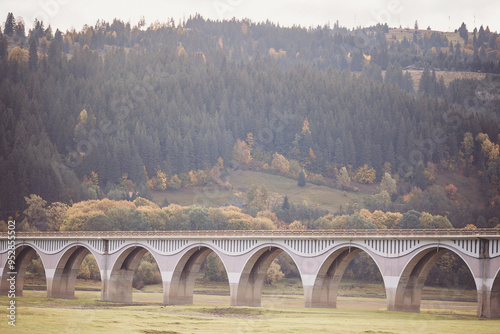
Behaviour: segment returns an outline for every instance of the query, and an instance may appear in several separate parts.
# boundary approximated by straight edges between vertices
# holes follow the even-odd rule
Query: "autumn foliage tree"
[[[277,153],[275,153],[274,155],[273,153],[273,157],[271,165],[273,169],[277,170],[280,174],[285,175],[289,172],[290,165],[288,160],[282,155]]]
[[[354,179],[356,181],[360,183],[366,183],[370,184],[374,182],[376,178],[376,173],[375,169],[370,167],[366,164],[364,164],[364,165],[358,168],[355,174]]]
[[[337,176],[337,182],[340,187],[345,190],[347,190],[351,189],[351,179],[346,168],[344,167],[342,167],[338,175]]]
[[[250,163],[252,159],[250,151],[251,151],[250,148],[246,142],[239,139],[237,139],[237,140],[233,147],[233,152],[232,156],[233,160],[233,164],[235,167],[246,168]]]
[[[381,191],[385,191],[391,195],[396,194],[397,192],[397,187],[396,182],[391,176],[389,173],[385,173],[381,181],[380,185],[380,189]]]

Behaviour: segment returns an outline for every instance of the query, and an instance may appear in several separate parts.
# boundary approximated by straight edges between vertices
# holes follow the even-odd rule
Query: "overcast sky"
[[[378,22],[388,23],[390,27],[413,27],[416,19],[421,29],[430,26],[433,30],[454,31],[464,21],[471,32],[475,26],[489,26],[491,31],[500,31],[500,1],[492,0],[411,0],[354,0],[348,1],[326,0],[187,0],[180,1],[163,0],[0,0],[0,21],[3,27],[8,12],[12,12],[16,18],[22,16],[26,24],[27,28],[31,28],[35,18],[43,20],[46,26],[50,23],[54,30],[58,28],[63,31],[73,28],[80,30],[84,24],[94,25],[98,18],[110,22],[116,17],[135,26],[142,15],[146,18],[147,26],[154,21],[164,22],[173,17],[176,22],[197,13],[206,18],[216,19],[249,18],[255,22],[270,20],[284,26],[299,25],[307,27],[328,24],[339,20],[341,26],[351,28],[355,26],[368,26]]]

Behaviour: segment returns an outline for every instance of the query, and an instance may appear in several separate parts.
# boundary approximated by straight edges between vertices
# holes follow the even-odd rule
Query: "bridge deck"
[[[334,230],[209,230],[189,231],[185,230],[167,231],[74,231],[52,232],[19,232],[15,233],[16,239],[37,238],[52,238],[77,239],[82,238],[99,239],[130,238],[150,238],[181,237],[185,238],[208,237],[220,237],[263,238],[276,237],[281,239],[283,237],[297,237],[302,238],[306,237],[323,238],[345,238],[347,237],[356,239],[363,238],[373,238],[382,239],[386,238],[397,239],[434,237],[447,238],[487,238],[500,239],[500,229],[481,229],[473,230],[451,229],[342,229]],[[8,233],[0,233],[0,240],[8,238]]]

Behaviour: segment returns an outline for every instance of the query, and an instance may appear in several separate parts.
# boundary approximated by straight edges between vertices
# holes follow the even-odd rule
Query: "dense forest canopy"
[[[482,183],[486,220],[498,216],[500,161],[498,157],[499,128],[498,87],[500,36],[487,28],[469,33],[466,27],[459,27],[461,41],[452,42],[440,32],[417,30],[410,32],[411,38],[393,39],[386,24],[352,31],[336,25],[305,29],[300,27],[283,28],[270,22],[255,23],[248,20],[210,21],[198,15],[177,26],[173,22],[134,26],[119,20],[86,26],[80,31],[54,31],[37,20],[26,34],[23,22],[8,19],[0,37],[0,186],[1,218],[22,214],[26,207],[28,194],[36,194],[48,202],[76,203],[84,200],[120,197],[119,189],[126,189],[129,194],[147,197],[151,189],[163,190],[220,181],[220,176],[232,168],[273,169],[296,179],[303,169],[308,175],[329,178],[348,191],[350,178],[360,182],[382,181],[387,173],[397,177],[402,186],[390,195],[396,203],[398,195],[413,195],[431,185],[430,169],[437,165],[479,178]],[[455,80],[446,86],[437,69],[478,71],[489,73],[482,81],[471,79]],[[418,86],[404,68],[410,66],[424,69]]]

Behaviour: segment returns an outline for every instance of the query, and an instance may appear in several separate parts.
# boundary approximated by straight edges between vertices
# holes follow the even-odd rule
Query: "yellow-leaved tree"
[[[364,164],[364,165],[358,168],[353,179],[360,183],[368,183],[370,184],[374,182],[376,178],[376,173],[375,169],[370,167],[366,164]]]
[[[283,155],[276,153],[274,155],[273,153],[273,158],[271,164],[272,168],[278,171],[279,171],[280,174],[285,175],[289,172],[290,167],[290,163],[289,162]]]

